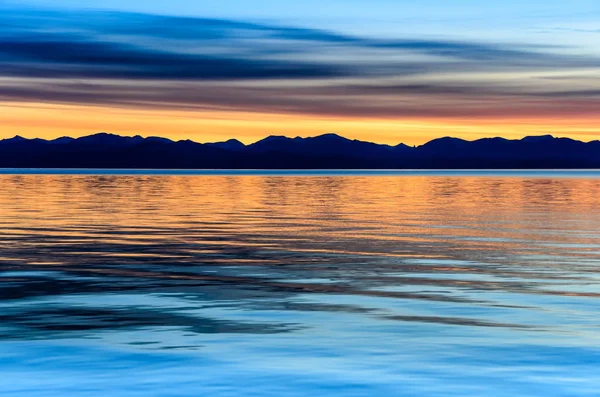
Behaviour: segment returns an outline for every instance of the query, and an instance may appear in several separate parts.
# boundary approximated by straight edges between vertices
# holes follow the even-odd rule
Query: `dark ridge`
[[[244,150],[246,147],[243,143],[236,139],[231,139],[224,142],[210,143],[206,145],[210,146],[227,150],[238,151]]]
[[[487,138],[471,141],[449,137],[439,138],[420,146],[413,147],[402,144],[391,146],[350,139],[331,133],[308,138],[277,136],[271,136],[248,146],[234,139],[223,142],[201,144],[190,140],[174,141],[159,137],[144,138],[140,136],[127,137],[106,133],[100,133],[79,138],[62,137],[54,140],[28,139],[18,136],[0,141],[0,168],[115,168],[136,169],[145,168],[168,169],[383,169],[423,168],[428,169],[475,169],[480,168],[499,169],[600,168],[600,141],[583,142],[567,138],[557,138],[550,135],[526,137],[520,140],[511,140],[503,138]]]

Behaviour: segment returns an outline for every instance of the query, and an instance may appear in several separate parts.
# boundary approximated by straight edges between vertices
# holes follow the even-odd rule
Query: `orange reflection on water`
[[[252,244],[269,246],[269,234],[276,233],[300,246],[313,242],[308,236],[325,233],[329,238],[341,237],[355,239],[358,245],[363,237],[385,244],[404,241],[414,244],[444,241],[448,238],[470,238],[470,244],[487,245],[506,244],[508,239],[544,241],[552,231],[552,242],[582,243],[586,236],[561,235],[560,230],[569,231],[570,223],[584,224],[587,230],[594,230],[596,218],[588,215],[600,207],[600,181],[593,179],[532,179],[487,177],[328,177],[212,176],[116,176],[0,175],[0,199],[2,232],[6,237],[34,233],[43,235],[53,227],[53,235],[74,241],[79,237],[92,235],[98,239],[120,239],[123,243],[164,238],[164,234],[141,233],[150,230],[165,233],[174,228],[171,238],[187,240],[198,234],[206,240],[210,236],[244,234]],[[236,242],[226,239],[214,241],[223,244]],[[183,227],[191,233],[178,233]],[[475,241],[478,236],[487,240]],[[524,221],[530,227],[522,228]]]

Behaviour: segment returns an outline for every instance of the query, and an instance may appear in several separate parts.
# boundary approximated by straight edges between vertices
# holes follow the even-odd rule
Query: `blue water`
[[[0,185],[0,396],[415,396],[597,396],[600,389],[600,233],[600,179],[597,171],[298,171],[75,171],[2,170]]]

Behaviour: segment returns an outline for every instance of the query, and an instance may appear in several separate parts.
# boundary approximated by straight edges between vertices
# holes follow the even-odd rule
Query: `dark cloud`
[[[579,90],[558,91],[546,92],[542,94],[543,96],[561,98],[595,98],[600,99],[600,89],[583,89]]]
[[[112,42],[51,40],[40,38],[40,41],[24,40],[0,40],[0,73],[10,76],[45,77],[50,78],[100,78],[153,79],[263,79],[294,78],[318,78],[342,76],[346,73],[341,66],[311,64],[307,62],[293,62],[273,60],[249,59],[231,57],[178,53]]]
[[[542,116],[565,114],[593,114],[600,105],[600,98],[588,98],[584,101],[569,102],[564,100],[560,92],[531,92],[523,88],[508,89],[500,86],[421,84],[371,85],[342,84],[336,85],[328,84],[307,86],[250,84],[232,85],[215,82],[164,82],[160,84],[139,84],[135,81],[125,82],[102,82],[86,83],[74,81],[43,82],[36,79],[35,83],[25,81],[0,88],[0,100],[31,102],[41,101],[50,103],[103,105],[142,109],[246,111],[287,114],[301,114],[348,117],[377,117],[381,118],[414,117],[475,118],[495,117],[502,118],[507,115]]]

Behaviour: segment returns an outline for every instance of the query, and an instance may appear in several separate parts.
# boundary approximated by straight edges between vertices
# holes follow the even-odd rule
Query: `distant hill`
[[[100,133],[80,138],[63,137],[54,140],[26,139],[18,136],[0,141],[0,168],[143,168],[166,169],[383,169],[404,169],[408,168],[445,169],[508,168],[512,169],[555,168],[600,168],[600,141],[584,142],[566,138],[556,138],[549,135],[527,137],[520,140],[510,140],[502,138],[489,138],[471,141],[447,137],[433,140],[421,146],[411,147],[402,144],[393,146],[348,139],[334,134],[327,134],[308,138],[271,136],[248,146],[234,139],[223,142],[201,144],[188,140],[176,142],[165,138],[155,137],[124,137],[112,134]]]

